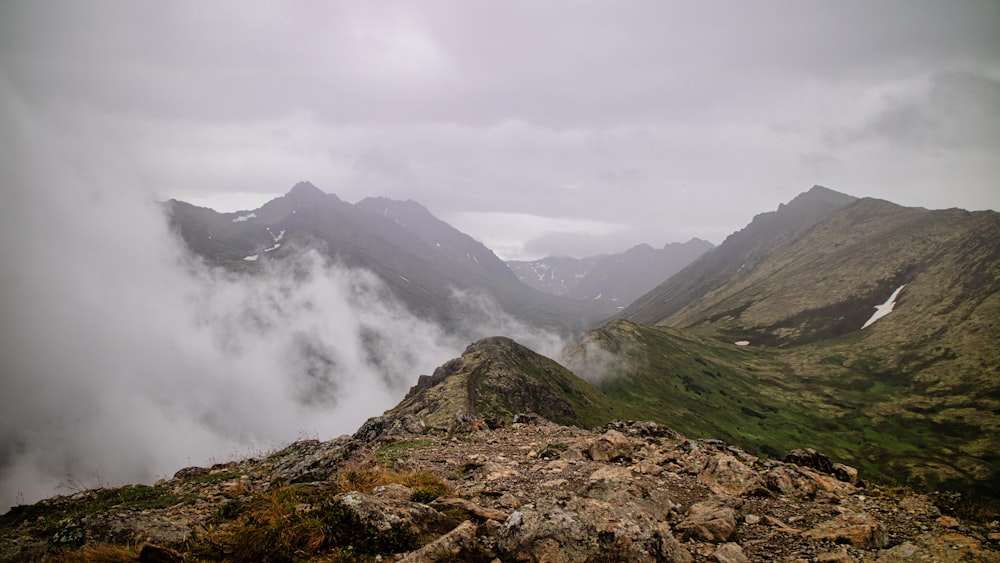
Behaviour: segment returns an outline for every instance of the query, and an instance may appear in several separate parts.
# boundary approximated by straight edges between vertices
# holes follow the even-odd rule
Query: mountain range
[[[647,244],[638,245],[620,253],[577,258],[562,256],[551,256],[531,261],[506,261],[509,267],[522,282],[531,287],[547,293],[606,303],[618,309],[622,309],[657,286],[660,280],[666,280],[706,252],[714,247],[710,242],[695,238],[683,243],[669,243],[659,250]]]
[[[299,182],[286,194],[256,209],[235,213],[221,213],[171,199],[166,205],[171,223],[191,251],[213,264],[241,271],[259,271],[267,261],[283,259],[309,247],[344,265],[368,270],[378,275],[391,292],[414,313],[449,326],[457,325],[467,311],[455,294],[464,292],[493,299],[504,311],[534,325],[563,331],[578,330],[614,314],[614,309],[604,304],[550,295],[525,286],[491,250],[432,215],[426,208],[413,201],[396,201],[385,198],[369,198],[352,205],[305,182]]]
[[[446,323],[459,321],[463,311],[453,305],[455,291],[482,292],[504,310],[529,322],[576,333],[558,358],[547,358],[501,335],[478,341],[428,375],[420,375],[396,407],[370,420],[354,434],[323,445],[309,443],[222,470],[182,469],[167,487],[59,499],[13,510],[0,521],[5,554],[63,549],[92,527],[103,535],[110,527],[87,511],[126,505],[132,494],[156,495],[156,502],[195,502],[176,491],[204,494],[216,474],[245,495],[213,500],[220,527],[261,524],[255,505],[277,506],[266,483],[292,475],[312,488],[287,490],[291,507],[321,505],[341,519],[318,483],[337,475],[336,496],[358,494],[361,463],[400,459],[398,450],[433,448],[411,462],[433,476],[436,499],[456,486],[489,507],[505,506],[503,483],[529,466],[549,480],[516,485],[565,520],[607,521],[595,507],[619,501],[634,515],[648,509],[649,501],[600,483],[626,483],[644,475],[669,475],[655,486],[670,492],[664,519],[683,530],[705,505],[765,511],[772,530],[739,548],[764,561],[775,534],[797,538],[771,546],[785,555],[808,556],[837,543],[851,544],[853,551],[829,555],[828,561],[919,556],[939,561],[953,552],[939,548],[959,522],[937,519],[932,501],[988,520],[1000,517],[1000,226],[1000,212],[914,209],[815,186],[773,211],[760,214],[714,249],[697,240],[656,251],[649,246],[577,263],[548,259],[530,264],[506,264],[479,242],[451,227],[414,202],[372,197],[352,205],[303,182],[284,195],[252,211],[225,214],[175,201],[165,204],[171,223],[190,250],[211,264],[252,275],[307,248],[344,264],[373,271],[411,310]],[[659,550],[676,560],[691,561],[689,549],[706,558],[724,548],[719,537],[692,531],[682,546],[666,527],[655,540],[582,532],[608,541],[579,543],[565,527],[547,536],[551,551],[536,552],[538,537],[504,547],[529,518],[546,519],[533,505],[499,515],[457,500],[448,502],[483,522],[474,552],[520,554],[538,559],[574,553],[597,557]],[[504,457],[478,457],[462,466],[447,456],[500,444],[510,456],[527,439],[536,459],[557,459],[565,452],[596,473],[567,480],[571,463],[556,467]],[[206,543],[183,544],[223,555],[239,537],[208,532]],[[689,263],[674,274],[654,274],[667,250],[682,250]],[[192,519],[169,529],[176,539],[206,514],[175,505],[165,515]],[[647,422],[614,422],[601,438],[555,429],[544,421],[593,429],[616,419]],[[554,282],[545,292],[521,283],[517,271]],[[605,280],[609,299],[587,293],[588,280]],[[421,533],[442,541],[459,527],[426,529]],[[625,306],[620,305],[641,281],[651,289]],[[395,554],[396,544],[375,542],[372,553]],[[916,500],[898,484],[938,494]],[[993,557],[977,544],[963,543],[975,557]],[[811,472],[782,465],[781,458],[812,467]],[[809,531],[790,526],[791,517],[808,522]],[[765,533],[746,520],[745,534]],[[981,542],[1000,535],[983,528]],[[477,434],[507,427],[515,433]],[[613,468],[588,465],[617,461]]]
[[[577,261],[552,258],[530,263],[504,263],[483,245],[441,221],[417,203],[370,198],[352,205],[303,182],[255,211],[224,214],[171,201],[171,220],[191,249],[215,263],[249,271],[302,247],[315,247],[349,265],[371,269],[414,311],[448,323],[463,315],[452,299],[454,289],[482,291],[507,311],[537,325],[579,331],[561,360],[632,416],[637,414],[697,435],[722,437],[773,456],[804,441],[887,480],[932,487],[973,487],[1000,494],[1000,353],[1000,215],[993,211],[920,210],[870,198],[856,198],[817,185],[772,212],[762,213],[716,248],[698,239],[657,250],[641,245],[622,254]],[[549,279],[564,295],[549,295],[518,280]],[[623,297],[643,284],[652,288],[622,309]],[[673,275],[648,273],[677,267],[690,262]],[[618,320],[600,324],[617,309]]]
[[[672,409],[685,404],[678,416],[702,418],[688,425],[776,450],[809,435],[808,443],[888,479],[933,488],[973,487],[994,499],[1000,492],[1000,356],[996,342],[1000,335],[1000,213],[913,209],[870,198],[855,199],[817,186],[774,212],[758,215],[749,225],[624,310],[621,317],[638,324],[611,323],[588,336],[597,346],[630,357],[634,368],[602,385],[614,396],[631,397],[639,388],[658,399],[642,401]],[[702,365],[677,366],[682,357]]]

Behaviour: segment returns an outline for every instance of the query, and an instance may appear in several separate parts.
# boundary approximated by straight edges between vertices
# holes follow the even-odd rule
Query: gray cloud
[[[438,214],[502,212],[622,224],[660,239],[697,236],[718,242],[749,219],[817,183],[854,194],[881,197],[909,205],[996,209],[995,179],[1000,171],[995,124],[996,81],[1000,78],[1000,51],[992,24],[1000,19],[1000,4],[971,0],[954,3],[884,2],[708,4],[570,2],[475,4],[451,1],[344,4],[143,4],[9,2],[0,7],[0,64],[14,91],[81,152],[96,144],[126,155],[140,180],[159,197],[175,197],[209,205],[230,204],[225,194],[260,194],[258,204],[304,178],[351,201],[375,194],[419,200]],[[506,254],[524,254],[523,243],[537,234],[524,233]],[[482,240],[494,235],[472,230]]]
[[[977,73],[962,71],[938,72],[928,77],[924,91],[894,96],[886,96],[879,111],[862,127],[846,134],[840,141],[853,142],[879,140],[898,146],[924,150],[965,152],[970,151],[1000,151],[1000,91],[1000,79]]]

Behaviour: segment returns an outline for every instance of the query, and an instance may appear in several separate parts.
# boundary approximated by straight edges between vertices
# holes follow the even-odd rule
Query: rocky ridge
[[[630,416],[634,413],[628,406],[615,401],[556,362],[529,349],[506,337],[489,337],[471,344],[460,357],[446,362],[429,376],[421,376],[403,400],[386,414],[396,418],[406,415],[414,416],[428,426],[446,429],[453,425],[456,412],[467,420],[480,419],[493,428],[518,413],[533,412],[555,422],[587,427],[598,425],[615,418]]]
[[[115,559],[121,561],[271,560],[382,561],[1000,561],[998,524],[969,522],[941,513],[929,497],[907,491],[866,486],[851,468],[834,464],[817,452],[801,449],[782,461],[761,459],[718,440],[693,440],[653,422],[618,421],[593,430],[557,425],[535,415],[517,415],[514,422],[491,430],[481,421],[457,418],[450,431],[432,430],[413,416],[371,418],[356,434],[324,442],[306,439],[269,455],[206,468],[186,468],[154,485],[84,491],[12,510],[0,520],[0,561]],[[313,518],[324,523],[307,541],[293,541]]]

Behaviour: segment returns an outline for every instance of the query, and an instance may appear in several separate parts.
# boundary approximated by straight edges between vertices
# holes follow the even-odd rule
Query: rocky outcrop
[[[1000,561],[996,524],[969,522],[941,512],[928,497],[895,489],[884,495],[876,486],[860,487],[814,469],[786,462],[759,459],[717,440],[690,440],[658,424],[618,421],[596,431],[553,424],[536,417],[518,417],[519,422],[492,430],[487,425],[459,436],[435,432],[413,422],[368,421],[357,434],[325,442],[302,440],[266,457],[205,468],[187,468],[154,486],[88,491],[13,510],[0,520],[0,561],[20,561],[118,547],[138,562],[137,542],[147,542],[149,553],[178,554],[188,559],[231,560],[240,552],[253,559],[267,558],[238,542],[266,536],[270,527],[289,526],[282,533],[293,538],[299,559],[345,557],[345,553],[411,562],[454,561],[762,561]]]
[[[460,357],[447,362],[435,370],[433,374],[421,376],[399,405],[367,423],[365,432],[385,432],[377,426],[389,425],[397,428],[401,425],[413,424],[412,419],[421,420],[429,429],[449,432],[475,430],[469,426],[472,421],[492,429],[512,422],[515,415],[533,413],[549,421],[587,427],[596,425],[627,412],[629,408],[615,401],[559,364],[505,337],[489,337],[471,344]]]

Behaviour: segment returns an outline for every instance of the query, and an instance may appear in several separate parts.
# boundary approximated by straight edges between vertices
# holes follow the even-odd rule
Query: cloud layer
[[[489,228],[490,222],[470,222],[471,233],[510,258],[562,250],[560,235],[595,235],[585,225],[622,225],[604,244],[667,243],[697,236],[717,243],[752,218],[816,184],[914,206],[999,208],[1000,132],[1000,47],[995,39],[1000,3],[971,0],[943,3],[904,0],[881,2],[711,4],[640,1],[625,5],[583,1],[477,3],[437,0],[418,4],[384,1],[357,4],[146,4],[9,2],[0,7],[0,66],[15,90],[79,152],[98,145],[127,156],[134,173],[153,194],[211,205],[235,205],[236,198],[254,207],[303,178],[352,202],[373,194],[420,201],[445,220],[479,214],[529,215],[552,220],[548,231]]]

